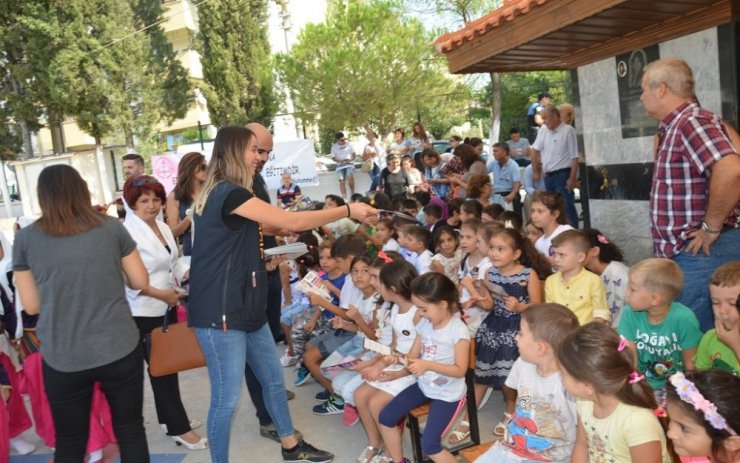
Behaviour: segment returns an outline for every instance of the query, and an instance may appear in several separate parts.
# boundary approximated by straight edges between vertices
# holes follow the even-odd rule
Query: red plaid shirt
[[[651,228],[655,255],[661,257],[672,257],[680,253],[687,244],[687,233],[699,229],[707,208],[708,184],[711,166],[722,157],[735,152],[721,125],[719,117],[707,110],[700,108],[697,102],[693,100],[678,107],[661,121],[659,127],[659,146],[654,168],[650,201]],[[735,228],[739,227],[740,209],[739,203],[726,219],[725,225]]]

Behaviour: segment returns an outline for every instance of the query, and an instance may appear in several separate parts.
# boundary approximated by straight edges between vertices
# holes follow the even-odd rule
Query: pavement
[[[360,422],[350,428],[342,424],[342,415],[319,416],[312,413],[312,407],[318,403],[313,397],[323,389],[313,378],[301,387],[294,387],[295,371],[293,367],[283,369],[286,384],[297,396],[289,403],[294,426],[304,434],[306,441],[317,447],[334,453],[336,463],[352,463],[368,443]],[[232,429],[229,460],[236,463],[281,463],[279,444],[260,436],[254,408],[244,386]],[[182,450],[158,426],[149,380],[145,380],[144,417],[152,463],[211,463],[208,450],[196,451]],[[190,418],[206,422],[209,401],[210,387],[205,368],[180,373],[181,394]],[[503,399],[501,393],[494,391],[489,401],[479,413],[479,419],[482,443],[493,439],[492,429],[503,414]],[[10,463],[49,463],[53,462],[51,450],[45,447],[33,430],[29,430],[21,436],[38,447],[35,453],[25,457],[11,455]],[[404,434],[404,446],[407,459],[412,455],[407,430]],[[115,462],[115,448],[106,449],[105,463]],[[275,346],[280,355],[285,348],[283,343]],[[205,426],[195,431],[203,434]]]

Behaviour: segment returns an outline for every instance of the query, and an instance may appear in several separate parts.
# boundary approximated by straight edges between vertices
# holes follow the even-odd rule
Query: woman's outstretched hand
[[[361,222],[368,217],[374,216],[378,216],[378,210],[366,204],[360,202],[349,204],[350,212],[350,217]]]

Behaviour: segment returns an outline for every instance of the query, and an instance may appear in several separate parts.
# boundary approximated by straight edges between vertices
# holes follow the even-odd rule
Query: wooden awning
[[[435,41],[436,50],[447,56],[451,73],[507,72],[541,70],[570,69],[623,53],[740,19],[740,0],[506,0],[503,6],[468,24],[461,30],[441,36]]]

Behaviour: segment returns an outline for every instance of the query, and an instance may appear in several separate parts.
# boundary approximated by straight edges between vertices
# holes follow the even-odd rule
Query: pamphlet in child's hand
[[[501,302],[505,302],[507,297],[508,297],[508,293],[504,289],[503,287],[495,283],[490,282],[485,280],[485,284],[490,293],[492,298]]]
[[[331,302],[333,298],[330,292],[323,284],[322,278],[315,271],[309,270],[302,280],[297,285],[296,289],[306,294],[316,294]]]
[[[296,242],[289,244],[285,245],[271,248],[264,251],[265,257],[285,256],[285,259],[291,260],[299,257],[308,253],[308,249],[305,243],[301,242]]]

